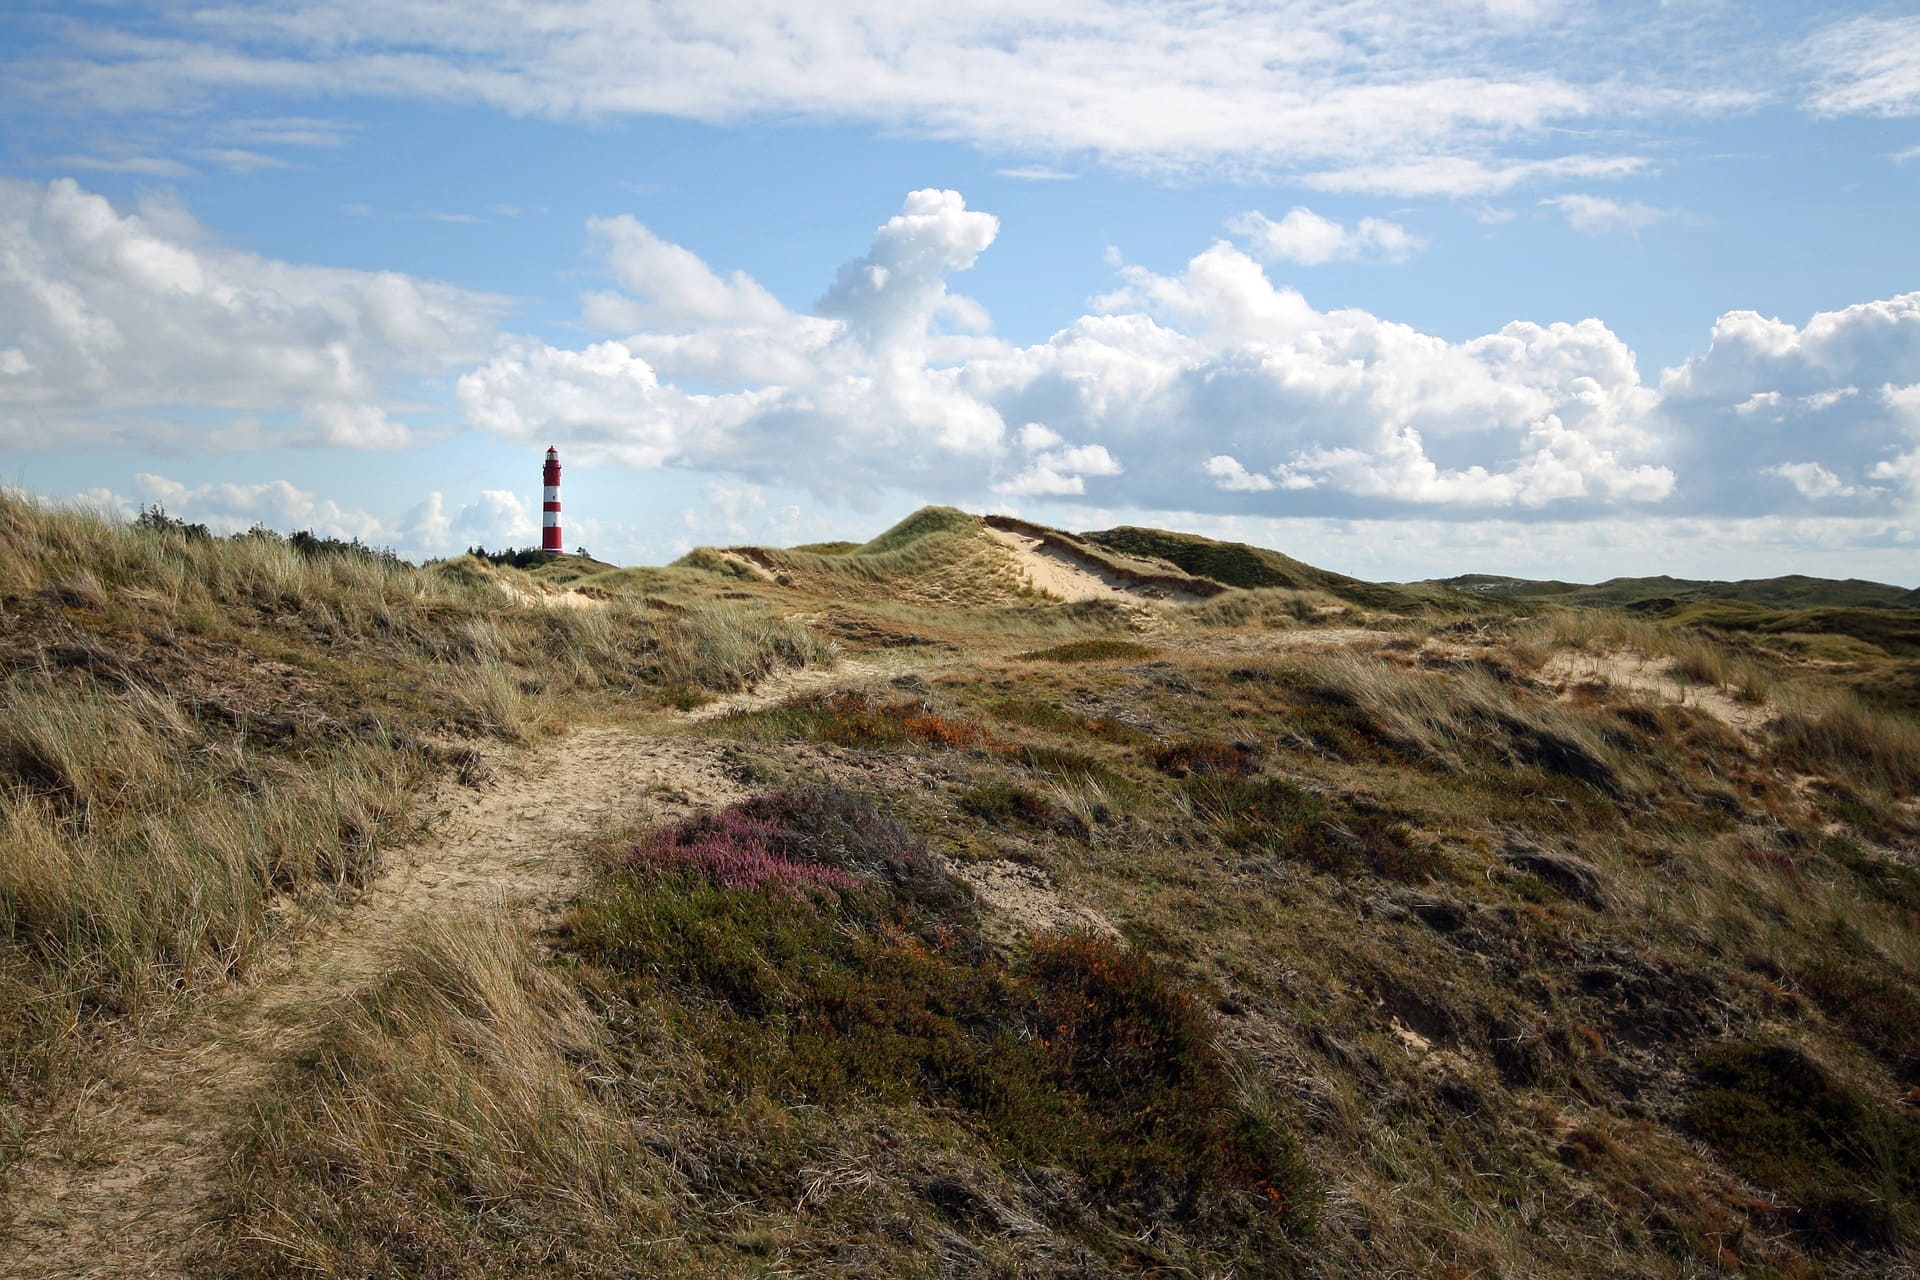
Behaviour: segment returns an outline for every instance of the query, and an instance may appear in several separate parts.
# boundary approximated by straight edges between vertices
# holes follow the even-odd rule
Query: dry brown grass
[[[674,1235],[667,1196],[676,1178],[597,1094],[592,1078],[603,1070],[595,1021],[568,983],[541,964],[513,929],[494,918],[439,922],[406,939],[379,985],[324,1012],[301,1060],[236,1136],[223,1271],[237,1275],[365,1276],[411,1258],[435,1275],[607,1274],[626,1271],[640,1242]]]
[[[56,509],[0,492],[0,926],[0,1173],[17,1157],[17,1142],[51,1095],[89,1075],[88,1050],[103,1023],[158,1010],[242,972],[288,917],[276,906],[365,878],[383,846],[405,832],[417,788],[449,764],[471,757],[465,740],[520,742],[612,703],[671,701],[688,689],[735,691],[786,668],[833,660],[834,652],[797,625],[724,602],[680,612],[619,599],[584,610],[550,608],[472,560],[423,570],[372,555],[304,555],[277,537],[208,538],[127,525],[94,512]]]

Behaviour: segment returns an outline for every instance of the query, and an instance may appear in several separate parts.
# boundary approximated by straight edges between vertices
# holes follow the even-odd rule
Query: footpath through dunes
[[[252,981],[217,999],[136,1059],[127,1074],[96,1089],[59,1133],[47,1133],[14,1178],[17,1217],[0,1237],[0,1276],[52,1280],[56,1277],[185,1277],[216,1243],[216,1186],[225,1156],[224,1137],[249,1111],[271,1074],[334,1003],[351,997],[380,975],[389,950],[418,924],[502,914],[535,929],[551,921],[577,893],[586,872],[578,852],[594,831],[644,810],[663,819],[730,802],[745,794],[726,766],[724,743],[623,728],[586,727],[542,748],[504,757],[478,791],[451,785],[438,799],[431,835],[386,857],[386,867],[357,900],[266,964]]]

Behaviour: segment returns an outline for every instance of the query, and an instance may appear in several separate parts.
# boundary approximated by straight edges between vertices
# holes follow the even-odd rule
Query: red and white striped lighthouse
[[[542,551],[560,553],[564,550],[563,536],[560,518],[560,487],[561,468],[556,449],[550,446],[546,454],[543,475],[543,528]]]

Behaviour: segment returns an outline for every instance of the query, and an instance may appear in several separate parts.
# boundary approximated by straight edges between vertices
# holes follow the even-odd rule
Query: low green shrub
[[[1176,778],[1219,774],[1245,778],[1258,771],[1259,751],[1251,744],[1204,738],[1196,738],[1163,744],[1151,751],[1151,759],[1155,768]]]
[[[933,1105],[958,1113],[1003,1160],[1073,1169],[1107,1213],[1137,1224],[1175,1221],[1257,1237],[1307,1229],[1319,1199],[1313,1175],[1274,1109],[1246,1103],[1202,1005],[1168,972],[1109,938],[1069,935],[1037,939],[1025,961],[1006,959],[984,946],[958,884],[945,896],[896,869],[935,866],[925,846],[852,793],[824,788],[758,798],[651,838],[618,863],[565,922],[566,941],[601,993],[663,1010],[730,1094],[826,1108],[889,1104]],[[771,877],[751,884],[646,864],[652,850],[678,846],[684,832],[732,833],[749,828],[755,849],[858,876],[864,887],[827,894],[788,893]]]
[[[1047,648],[1015,654],[1017,660],[1063,663],[1077,663],[1150,658],[1157,652],[1149,647],[1136,642],[1113,639],[1095,639],[1069,642]]]
[[[1441,877],[1446,869],[1433,852],[1408,840],[1405,825],[1382,813],[1363,811],[1319,797],[1281,779],[1249,777],[1227,773],[1196,774],[1181,780],[1179,794],[1196,818],[1200,819],[1230,848],[1282,857],[1342,876],[1369,870],[1392,879],[1415,882]]]
[[[1697,1092],[1682,1114],[1682,1123],[1706,1140],[1742,1175],[1783,1195],[1791,1202],[1790,1223],[1817,1242],[1890,1245],[1912,1240],[1920,1204],[1920,1121],[1885,1111],[1832,1076],[1801,1049],[1788,1045],[1737,1042],[1714,1045],[1701,1055],[1696,1067]]]
[[[1018,822],[1036,826],[1048,826],[1054,818],[1052,807],[1045,798],[1023,786],[1002,782],[990,782],[963,790],[958,802],[961,809],[970,815],[996,825]]]

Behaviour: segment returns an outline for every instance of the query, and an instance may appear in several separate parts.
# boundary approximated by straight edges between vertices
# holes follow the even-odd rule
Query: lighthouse
[[[556,449],[550,446],[546,453],[543,475],[543,526],[542,551],[561,554],[564,547],[560,515],[560,487],[561,468]]]

